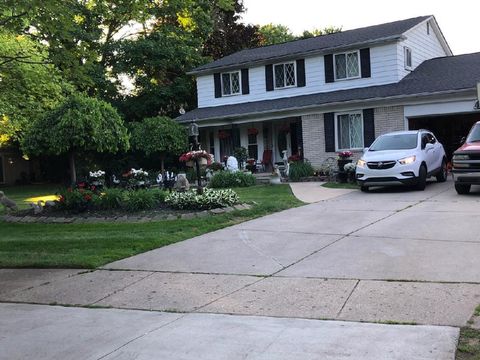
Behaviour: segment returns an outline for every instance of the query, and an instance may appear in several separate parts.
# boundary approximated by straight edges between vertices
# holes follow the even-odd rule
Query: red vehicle
[[[452,171],[455,183],[455,188],[458,194],[468,194],[470,191],[471,185],[480,185],[480,120],[474,124],[468,135],[464,144],[454,152],[452,162]]]

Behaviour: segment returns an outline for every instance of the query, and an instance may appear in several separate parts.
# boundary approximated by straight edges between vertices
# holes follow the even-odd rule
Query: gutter
[[[220,120],[228,120],[255,115],[266,115],[270,114],[273,115],[277,113],[311,110],[315,109],[315,110],[342,105],[350,105],[370,103],[378,101],[406,100],[411,98],[439,96],[444,95],[454,95],[466,93],[474,93],[476,89],[470,88],[467,89],[451,90],[435,92],[427,92],[405,95],[397,95],[385,97],[380,97],[364,99],[349,100],[343,101],[331,102],[323,104],[314,104],[301,107],[293,107],[281,109],[275,109],[263,111],[248,113],[221,116],[217,117],[210,117],[201,119],[195,118],[187,120],[181,120],[177,118],[178,123],[187,123],[192,121],[201,122]]]

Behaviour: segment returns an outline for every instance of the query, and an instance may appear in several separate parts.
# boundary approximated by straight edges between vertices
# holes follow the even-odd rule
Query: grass
[[[0,222],[0,267],[75,268],[95,268],[110,262],[180,241],[270,213],[302,205],[293,195],[288,185],[263,185],[236,189],[242,202],[253,202],[257,203],[251,210],[237,211],[225,214],[189,220],[162,221],[145,223],[63,224],[29,224]],[[32,189],[24,187],[17,190],[11,189],[7,194],[18,201],[39,194]],[[47,195],[48,189],[43,189]]]
[[[11,199],[16,202],[20,210],[29,208],[29,202],[34,202],[38,201],[37,197],[43,197],[52,195],[60,189],[60,185],[45,184],[47,185],[27,185],[23,186],[1,187],[0,188],[1,191],[5,192],[5,195]],[[5,213],[3,206],[0,206],[0,215]]]
[[[359,189],[359,187],[357,184],[347,183],[328,182],[322,185],[322,186],[327,188],[342,189]]]
[[[457,349],[456,360],[480,360],[480,330],[465,327],[460,330],[460,336]]]

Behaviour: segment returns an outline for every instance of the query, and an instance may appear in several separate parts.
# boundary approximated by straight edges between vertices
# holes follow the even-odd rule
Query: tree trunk
[[[160,171],[161,169],[161,174],[165,173],[164,172],[164,160],[165,156],[162,154],[161,156],[160,154],[161,163],[161,167]]]
[[[69,160],[70,164],[70,172],[72,184],[76,184],[77,181],[75,163],[75,153],[71,151]]]

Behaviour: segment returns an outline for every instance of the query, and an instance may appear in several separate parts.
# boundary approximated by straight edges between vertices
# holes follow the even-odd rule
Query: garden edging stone
[[[79,224],[84,223],[109,223],[136,222],[143,223],[155,221],[185,219],[203,218],[207,216],[217,215],[237,211],[248,210],[253,207],[249,204],[245,203],[227,207],[181,214],[181,215],[172,214],[164,215],[153,214],[149,215],[127,215],[111,217],[90,217],[83,215],[77,217],[51,216],[33,216],[29,215],[23,216],[15,216],[11,214],[0,216],[0,220],[10,223],[49,223],[62,224],[75,223]]]

